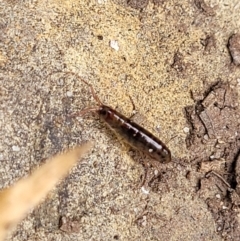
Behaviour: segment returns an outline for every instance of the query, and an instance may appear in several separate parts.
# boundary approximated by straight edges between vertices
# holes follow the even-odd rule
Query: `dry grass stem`
[[[17,225],[18,222],[26,215],[29,210],[39,204],[46,195],[57,183],[60,179],[67,175],[68,171],[71,169],[78,159],[88,152],[92,146],[91,142],[75,148],[63,154],[58,155],[46,161],[46,163],[38,169],[30,176],[17,182],[16,184],[9,188],[2,190],[0,194],[0,240],[3,240],[7,233],[7,231]]]

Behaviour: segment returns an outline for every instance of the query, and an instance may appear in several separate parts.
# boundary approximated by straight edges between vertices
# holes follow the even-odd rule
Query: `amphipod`
[[[84,80],[80,78],[83,82],[89,86],[92,94],[97,103],[97,106],[87,108],[79,112],[79,114],[82,115],[92,111],[97,113],[102,120],[115,132],[121,137],[121,139],[132,147],[144,153],[158,161],[162,163],[167,163],[171,161],[171,153],[167,146],[159,139],[144,128],[123,115],[112,108],[103,104],[98,97],[95,92],[92,85],[88,83]]]

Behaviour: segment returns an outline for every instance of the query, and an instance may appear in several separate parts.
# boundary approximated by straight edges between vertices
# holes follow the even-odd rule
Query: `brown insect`
[[[121,137],[121,139],[132,147],[144,153],[153,158],[161,163],[166,163],[171,161],[171,152],[164,143],[152,134],[150,132],[112,108],[103,104],[98,97],[95,92],[92,85],[88,83],[84,80],[80,78],[83,82],[89,86],[94,99],[95,99],[98,104],[97,106],[87,108],[79,112],[80,115],[83,115],[87,113],[92,111],[97,113],[102,120],[114,131]]]

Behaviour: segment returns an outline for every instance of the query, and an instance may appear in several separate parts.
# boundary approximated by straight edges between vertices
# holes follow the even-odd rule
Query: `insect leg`
[[[133,117],[136,113],[136,108],[133,100],[131,96],[129,95],[130,100],[132,104],[132,108],[133,107],[131,116],[128,118],[130,119],[134,118]]]

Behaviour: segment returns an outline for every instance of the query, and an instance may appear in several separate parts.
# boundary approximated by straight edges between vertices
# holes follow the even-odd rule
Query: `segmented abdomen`
[[[148,131],[139,125],[115,110],[110,107],[104,105],[99,108],[98,113],[102,120],[106,122],[110,128],[114,130],[116,133],[122,137],[123,141],[127,142],[129,145],[143,152],[153,158],[161,162],[165,163],[171,161],[171,153],[164,143]]]

